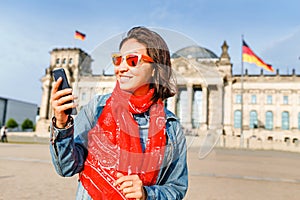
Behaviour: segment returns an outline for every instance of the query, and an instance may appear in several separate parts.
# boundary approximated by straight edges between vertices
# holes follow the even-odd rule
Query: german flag
[[[77,39],[84,41],[83,40],[85,39],[86,35],[76,30],[75,33],[74,38]]]
[[[274,70],[270,64],[267,64],[253,52],[250,48],[243,39],[242,54],[242,61],[245,62],[256,64],[256,65],[265,69],[269,71],[274,72]]]

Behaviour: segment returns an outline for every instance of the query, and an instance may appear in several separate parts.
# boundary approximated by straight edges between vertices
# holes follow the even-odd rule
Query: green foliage
[[[8,119],[8,121],[6,123],[7,128],[14,128],[18,127],[18,123],[12,118]]]
[[[22,130],[29,129],[33,129],[33,123],[30,119],[26,118],[28,119],[25,119],[21,126],[22,128]]]

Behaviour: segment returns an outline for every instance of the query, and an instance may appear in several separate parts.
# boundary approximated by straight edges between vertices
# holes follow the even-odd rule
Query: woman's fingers
[[[66,110],[68,109],[75,108],[77,104],[72,101],[72,102],[65,103],[61,104],[57,103],[56,110],[57,113],[62,113]],[[56,101],[59,102],[59,101],[60,100]]]
[[[60,128],[63,128],[68,119],[68,115],[64,112],[65,110],[74,108],[78,105],[73,101],[78,98],[73,95],[72,94],[72,90],[71,88],[67,88],[62,90],[58,90],[62,80],[61,76],[54,84],[53,87],[51,94],[51,105],[53,109],[53,113],[56,119],[56,126]]]
[[[144,195],[143,186],[143,184],[141,180],[138,175],[132,175],[126,176],[118,174],[117,175],[118,179],[116,180],[115,185],[119,185],[119,190],[121,190],[124,194],[126,198],[129,198],[142,199]]]
[[[60,76],[58,80],[57,78],[57,80],[54,84],[52,89],[51,96],[53,97],[58,90],[59,87],[62,81],[62,79]]]
[[[77,99],[76,96],[72,95],[72,89],[70,93],[69,91],[65,93],[62,93],[62,95],[65,95],[67,93],[67,96],[63,96],[59,98],[58,97],[56,101],[55,99],[55,104],[58,106],[68,103],[71,101],[75,101],[73,100]],[[59,94],[58,94],[59,96],[61,95]]]

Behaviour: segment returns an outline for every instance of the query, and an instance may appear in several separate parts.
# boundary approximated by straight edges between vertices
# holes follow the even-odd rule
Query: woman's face
[[[119,66],[115,66],[114,70],[121,89],[132,93],[137,96],[144,95],[148,92],[149,88],[149,84],[152,78],[153,69],[151,65],[151,63],[146,62],[142,60],[138,63],[136,67],[132,67],[127,65],[125,58]],[[121,55],[123,56],[132,53],[138,54],[147,55],[147,51],[145,46],[141,43],[137,42],[137,40],[133,39],[128,39],[123,45],[120,50]]]

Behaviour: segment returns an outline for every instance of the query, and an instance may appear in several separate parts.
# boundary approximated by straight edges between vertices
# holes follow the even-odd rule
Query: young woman
[[[51,102],[54,112],[51,128],[51,140],[50,149],[54,166],[60,176],[72,176],[79,172],[79,183],[76,198],[81,199],[173,199],[183,199],[188,188],[188,177],[186,155],[186,141],[179,122],[175,115],[165,108],[163,101],[175,94],[176,86],[172,80],[172,75],[170,55],[167,45],[160,35],[144,27],[136,27],[127,32],[127,37],[122,40],[119,47],[120,52],[112,54],[112,59],[115,66],[115,73],[117,80],[115,88],[111,94],[95,96],[93,100],[81,110],[75,119],[65,114],[64,110],[75,107],[74,103],[63,104],[74,99],[71,90],[67,89],[58,91],[61,79],[56,82],[52,91]]]

